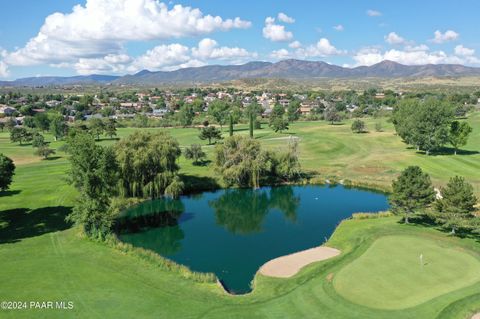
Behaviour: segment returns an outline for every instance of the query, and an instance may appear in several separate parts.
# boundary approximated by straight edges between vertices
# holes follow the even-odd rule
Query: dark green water
[[[340,221],[351,216],[355,212],[374,212],[388,209],[387,197],[382,194],[339,186],[317,186],[291,186],[267,187],[256,190],[248,189],[233,189],[208,192],[199,195],[185,196],[178,200],[165,199],[145,202],[124,212],[118,223],[118,231],[120,239],[135,246],[152,250],[179,263],[186,265],[196,271],[215,273],[218,277],[231,292],[242,293],[250,291],[250,284],[259,267],[274,258],[320,245],[331,235]]]

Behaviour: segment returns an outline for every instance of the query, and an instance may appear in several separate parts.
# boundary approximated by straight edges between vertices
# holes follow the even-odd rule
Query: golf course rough
[[[480,260],[461,248],[447,245],[448,242],[411,236],[396,235],[380,237],[361,256],[342,268],[334,278],[334,288],[341,296],[354,303],[377,309],[403,309],[419,305],[441,295],[475,284],[479,284],[480,278]]]

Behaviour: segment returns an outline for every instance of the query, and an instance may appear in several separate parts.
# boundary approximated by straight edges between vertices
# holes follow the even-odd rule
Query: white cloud
[[[8,63],[14,65],[28,65],[44,63],[59,63],[76,61],[80,58],[99,58],[109,54],[118,54],[123,48],[123,44],[128,41],[141,41],[196,36],[217,31],[225,31],[235,28],[247,28],[251,26],[250,22],[242,20],[238,17],[233,19],[224,19],[218,16],[205,15],[198,9],[175,4],[171,9],[165,4],[156,0],[87,0],[85,6],[76,5],[70,13],[53,13],[47,17],[37,36],[29,40],[24,47],[8,55],[4,60]]]
[[[118,74],[127,72],[127,69],[131,62],[133,62],[133,58],[125,54],[110,54],[103,57],[97,58],[79,58],[77,62],[73,63],[66,63],[52,64],[51,66],[59,68],[74,68],[78,74],[84,75],[95,74],[111,74],[113,73]]]
[[[357,52],[352,58],[355,60],[356,64],[355,66],[360,66],[365,65],[367,66],[375,64],[380,62],[384,60],[383,54],[378,49],[374,48],[364,48]]]
[[[368,16],[375,17],[380,16],[383,14],[379,11],[370,9],[366,11],[366,13]]]
[[[429,47],[428,46],[424,44],[419,44],[421,45],[406,45],[404,48],[405,51],[428,51],[429,49]]]
[[[131,57],[125,54],[121,54],[115,55],[111,54],[104,57],[104,58],[106,62],[116,64],[127,63],[131,61],[132,59]]]
[[[389,34],[384,37],[385,41],[390,44],[406,44],[407,42],[404,38],[400,36],[396,33],[394,32],[390,32]]]
[[[5,60],[8,64],[21,66],[25,66],[46,63],[56,64],[66,62],[72,62],[80,58],[93,58],[103,56],[109,54],[116,54],[122,50],[121,43],[106,41],[77,42],[73,41],[62,41],[39,34],[38,36],[29,40],[25,47],[13,52],[7,54]]]
[[[333,27],[336,31],[344,31],[344,26],[340,24]]]
[[[306,49],[301,48],[296,51],[296,54],[301,57],[324,57],[334,55],[341,55],[346,53],[346,51],[338,49],[331,44],[329,40],[325,38],[321,38],[315,45],[311,45],[305,48]]]
[[[187,67],[194,67],[206,65],[206,61],[211,60],[227,60],[233,63],[241,62],[250,57],[256,57],[257,53],[252,53],[242,48],[234,47],[220,47],[216,41],[209,38],[205,38],[199,42],[197,47],[190,48],[181,44],[176,43],[167,45],[159,45],[149,50],[143,54],[135,58],[122,54],[115,55],[111,54],[100,58],[81,58],[75,63],[63,63],[54,66],[60,67],[74,68],[80,74],[109,74],[113,73],[120,74],[128,72],[137,72],[141,70],[146,69],[153,71],[169,71]]]
[[[75,63],[62,63],[51,66],[62,68],[74,68],[78,74],[84,75],[95,74],[108,74],[115,73],[117,74],[126,72],[128,67],[133,60],[133,58],[125,54],[110,54],[100,58],[81,58]]]
[[[301,43],[298,41],[294,41],[292,42],[288,45],[291,49],[292,48],[296,49],[301,47]]]
[[[82,75],[97,74],[102,74],[121,73],[126,71],[126,65],[119,62],[110,60],[112,56],[109,55],[103,58],[81,58],[75,63],[73,65],[69,64],[60,64],[55,67],[73,67],[77,73]]]
[[[278,49],[280,50],[275,50],[271,52],[270,57],[274,59],[279,59],[279,60],[291,57],[291,55],[289,51],[285,49]]]
[[[0,62],[0,78],[6,78],[10,75],[7,64],[5,62],[1,61]]]
[[[78,74],[86,75],[91,74],[104,74],[133,72],[137,72],[143,69],[148,69],[153,71],[166,69],[172,67],[179,67],[183,64],[191,61],[190,50],[188,47],[178,44],[156,46],[137,58],[133,58],[125,54],[115,55],[109,55],[98,58],[80,58],[77,62],[72,65],[66,64],[61,64],[57,67],[73,67]]]
[[[461,60],[456,57],[452,56],[448,56],[445,52],[441,51],[430,52],[424,51],[408,51],[394,50],[390,50],[384,53],[385,60],[389,60],[404,64],[411,65],[435,64],[450,63],[461,63]]]
[[[450,41],[452,41],[456,40],[459,36],[460,35],[456,32],[452,30],[448,30],[444,33],[438,30],[437,29],[434,33],[434,37],[435,38],[431,39],[431,42],[439,44]]]
[[[325,57],[337,55],[343,55],[347,53],[347,51],[338,49],[331,44],[329,40],[325,38],[321,38],[317,43],[313,44],[303,47],[299,41],[295,41],[289,44],[289,47],[296,50],[290,51],[284,48],[277,50],[272,51],[269,56],[274,59],[281,59],[290,58],[305,59],[319,57]]]
[[[473,49],[467,48],[462,45],[457,45],[454,49],[455,54],[461,56],[472,56],[475,54],[475,50]]]
[[[164,67],[160,70],[165,71],[172,71],[184,68],[195,67],[199,67],[204,66],[208,63],[206,63],[203,61],[193,59],[179,65],[175,65]]]
[[[9,76],[10,74],[9,69],[8,71],[8,66],[5,62],[0,59],[0,78],[5,78]],[[0,56],[1,58],[5,58],[8,52],[0,47]]]
[[[480,64],[480,59],[475,56],[475,50],[473,49],[467,48],[462,45],[457,45],[454,49],[454,53],[464,59],[467,63],[472,64]]]
[[[228,60],[242,58],[252,57],[256,57],[258,55],[256,53],[252,53],[243,48],[235,47],[218,47],[218,43],[213,39],[205,38],[198,43],[198,48],[192,48],[192,56],[202,59],[213,59]]]
[[[359,51],[352,57],[356,61],[356,66],[363,65],[370,65],[378,63],[385,60],[388,60],[407,65],[441,64],[479,64],[480,60],[473,56],[469,56],[463,58],[456,55],[449,55],[442,51],[429,51],[428,47],[424,45],[414,47],[409,47],[409,50],[398,50],[394,49],[383,52],[376,48],[366,48]]]
[[[295,21],[295,19],[286,15],[285,13],[280,12],[278,15],[278,20],[285,23],[294,23]]]
[[[190,53],[190,49],[184,45],[178,44],[160,45],[155,47],[135,59],[129,68],[130,71],[138,71],[143,69],[154,70],[165,70],[166,68],[175,67],[181,65],[190,61],[191,59]]]
[[[275,24],[275,18],[269,17],[267,17],[265,21],[265,25],[263,29],[263,36],[268,39],[275,42],[284,41],[288,41],[292,39],[293,37],[293,33],[285,30],[285,26],[281,25]]]

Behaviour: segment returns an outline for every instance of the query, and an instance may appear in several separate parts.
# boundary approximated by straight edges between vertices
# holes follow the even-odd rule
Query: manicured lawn
[[[435,229],[421,226],[398,224],[398,218],[388,218],[343,222],[328,244],[342,250],[343,254],[335,259],[308,266],[293,278],[285,280],[256,276],[254,292],[246,296],[232,297],[225,295],[219,287],[209,284],[198,284],[161,269],[147,261],[84,238],[64,220],[73,205],[76,193],[64,177],[69,164],[65,154],[59,151],[50,161],[34,156],[31,145],[19,146],[8,142],[8,133],[0,133],[0,151],[13,158],[17,166],[16,174],[10,191],[0,195],[0,300],[74,301],[74,311],[50,311],[0,312],[0,318],[67,318],[71,317],[110,318],[154,317],[161,318],[269,318],[348,318],[353,316],[357,318],[463,318],[469,313],[480,308],[480,284],[473,284],[476,276],[472,267],[478,268],[480,245],[477,240],[453,238]],[[464,175],[474,185],[476,193],[480,193],[480,118],[478,113],[470,116],[469,121],[474,130],[464,153],[456,156],[450,154],[426,156],[406,147],[394,133],[392,125],[384,120],[367,119],[367,127],[372,131],[367,134],[352,134],[349,123],[331,126],[323,122],[302,122],[291,124],[290,130],[283,134],[275,133],[267,128],[256,131],[256,138],[272,150],[283,149],[290,134],[299,138],[301,163],[304,169],[314,171],[325,178],[347,179],[386,186],[407,165],[418,164],[431,175],[436,185],[444,184],[454,174]],[[411,285],[405,304],[397,302],[395,293],[371,292],[370,296],[361,296],[361,276],[375,277],[374,272],[384,273],[379,282],[370,281],[371,285],[393,286],[403,284],[400,276],[408,276],[410,280],[430,287],[426,293]],[[181,173],[201,185],[216,178],[211,165],[195,166],[181,157]],[[184,147],[194,143],[207,144],[198,139],[198,129],[168,129]],[[368,269],[360,266],[381,252],[400,257],[413,254],[411,267],[405,258],[384,258]],[[417,247],[422,249],[430,277],[420,277]],[[381,121],[385,132],[373,132],[376,121]],[[119,129],[119,137],[129,135],[136,129]],[[58,149],[62,142],[54,142],[51,136],[47,135],[52,148]],[[236,134],[248,134],[246,127],[238,125]],[[350,296],[345,287],[348,276],[352,278]],[[383,298],[383,306],[372,302],[372,298]],[[205,149],[211,158],[213,147],[208,145]],[[112,144],[113,140],[101,140],[101,144]],[[415,301],[407,299],[415,295]],[[453,284],[444,285],[447,280]]]
[[[471,296],[480,296],[480,284],[467,286],[466,280],[448,287],[443,286],[442,291],[427,291],[431,299],[424,295],[414,306],[409,300],[402,310],[398,302],[393,309],[385,310],[374,304],[368,307],[358,295],[351,301],[344,296],[344,290],[337,291],[337,281],[343,277],[343,271],[350,272],[352,267],[363,260],[364,254],[378,249],[376,243],[397,245],[399,241],[415,239],[414,243],[428,250],[436,250],[438,245],[454,249],[456,259],[448,263],[458,266],[455,274],[473,264],[478,264],[480,248],[476,240],[453,238],[436,230],[419,226],[399,224],[397,217],[366,220],[353,220],[342,223],[328,244],[341,249],[344,254],[334,259],[309,265],[292,279],[279,279],[257,276],[253,293],[245,296],[233,297],[224,294],[220,288],[213,284],[198,284],[155,266],[149,262],[81,237],[76,229],[48,233],[31,238],[20,238],[18,243],[0,244],[0,257],[2,261],[0,300],[57,300],[74,301],[75,310],[67,311],[49,310],[1,311],[0,318],[68,318],[77,317],[100,318],[129,318],[133,317],[188,318],[200,317],[211,318],[297,318],[301,317],[316,318],[372,318],[463,318],[468,312],[480,308],[480,299]],[[391,274],[383,279],[386,285],[396,285],[399,279]],[[425,251],[426,262],[438,260]],[[439,281],[450,276],[439,274]],[[473,278],[468,275],[468,281],[473,283]],[[456,307],[457,303],[463,303],[461,308]],[[415,277],[415,272],[410,270],[410,274]],[[353,281],[352,286],[358,283]]]
[[[372,308],[389,309],[400,309],[417,305],[454,290],[478,283],[480,279],[480,260],[461,248],[444,244],[444,242],[415,237],[403,236],[384,236],[375,241],[363,255],[342,269],[335,278],[334,287],[338,293],[349,300]],[[422,254],[423,261],[419,260]]]
[[[365,119],[369,133],[365,134],[353,134],[350,129],[350,121],[337,125],[330,125],[324,121],[314,122],[298,122],[290,124],[290,130],[280,133],[275,133],[264,124],[263,129],[255,131],[255,136],[267,147],[275,151],[285,149],[289,136],[298,137],[300,142],[300,158],[302,167],[306,170],[314,172],[324,178],[347,179],[368,184],[374,184],[385,187],[389,187],[393,178],[408,165],[417,165],[430,174],[436,186],[444,185],[451,176],[458,175],[465,176],[474,186],[476,194],[480,196],[480,112],[470,114],[468,121],[474,129],[468,143],[455,157],[452,150],[447,148],[439,154],[428,156],[406,146],[395,133],[392,124],[383,119]],[[7,131],[0,134],[0,151],[13,158],[18,165],[30,165],[36,163],[45,163],[38,157],[33,155],[33,148],[29,145],[21,146],[9,143]],[[198,128],[152,128],[140,130],[165,130],[171,133],[179,142],[182,147],[195,143],[203,145],[210,159],[214,146],[210,145],[198,138]],[[181,173],[209,177],[214,176],[212,166],[194,166],[182,157],[180,161]],[[119,138],[126,136],[139,129],[133,128],[122,128],[118,130]],[[236,125],[236,134],[249,134],[246,125]],[[58,148],[63,142],[55,142],[48,134],[46,139],[52,141],[51,148]],[[374,127],[377,122],[382,123],[383,132],[375,132]],[[104,145],[112,144],[115,140],[103,139],[100,143]],[[57,151],[55,162],[62,159],[65,154]],[[224,136],[228,135],[226,128],[224,128]]]

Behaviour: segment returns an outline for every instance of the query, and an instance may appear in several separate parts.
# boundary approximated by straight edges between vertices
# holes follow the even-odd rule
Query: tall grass
[[[177,274],[186,279],[201,283],[217,283],[217,277],[212,273],[208,273],[196,272],[183,265],[179,264],[164,257],[152,251],[134,246],[120,241],[115,234],[110,234],[102,243],[123,253],[148,262],[160,268],[160,269],[170,271]]]
[[[373,213],[369,212],[365,213],[366,212],[360,212],[352,214],[352,215],[351,219],[358,220],[368,219],[372,219],[388,217],[394,216],[394,214],[392,212],[388,211],[383,211],[381,212]]]

